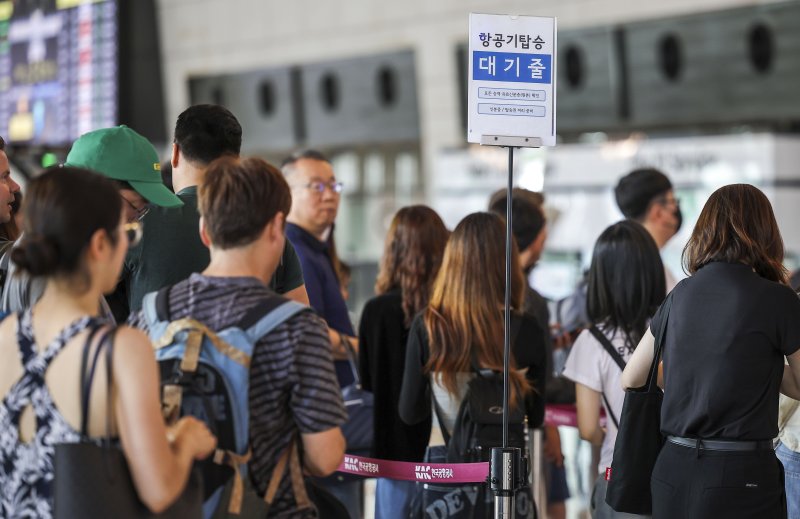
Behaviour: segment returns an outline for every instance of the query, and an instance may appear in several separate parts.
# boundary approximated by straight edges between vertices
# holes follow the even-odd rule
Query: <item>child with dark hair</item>
[[[606,467],[610,467],[624,396],[620,383],[622,368],[646,330],[650,319],[663,299],[665,292],[664,271],[656,244],[646,230],[639,224],[629,219],[612,225],[601,234],[595,245],[588,281],[588,314],[593,326],[579,335],[567,360],[563,375],[576,382],[576,397],[579,431],[582,438],[601,448],[601,456],[596,479],[590,502],[593,518],[630,518],[638,516],[616,512],[605,503],[606,483],[604,476]],[[608,420],[604,429],[600,424],[599,413],[602,404]]]

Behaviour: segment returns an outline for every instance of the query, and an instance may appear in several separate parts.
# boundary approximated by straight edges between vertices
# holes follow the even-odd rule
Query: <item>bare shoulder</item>
[[[115,337],[115,355],[119,357],[130,359],[137,358],[143,356],[150,358],[154,358],[152,344],[148,337],[145,333],[138,329],[127,326],[118,326]]]
[[[0,321],[0,335],[4,336],[8,333],[14,332],[16,330],[18,319],[18,315],[15,313],[10,313],[4,318]]]

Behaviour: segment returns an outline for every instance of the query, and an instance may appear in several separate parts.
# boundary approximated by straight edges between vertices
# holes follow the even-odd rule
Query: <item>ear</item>
[[[92,234],[87,250],[88,259],[98,261],[102,260],[111,248],[110,238],[104,229],[98,229]]]
[[[656,221],[661,215],[661,211],[664,209],[661,203],[651,202],[650,205],[645,213],[643,220],[639,223],[641,223]]]
[[[278,212],[270,224],[273,226],[273,239],[279,239],[285,236],[285,231],[286,215],[282,212]]]
[[[201,215],[199,222],[199,232],[201,241],[207,248],[211,249],[211,240],[208,233],[204,218]]]
[[[180,156],[180,149],[177,143],[173,143],[172,146],[171,164],[173,168],[174,169],[178,167],[179,166]]]

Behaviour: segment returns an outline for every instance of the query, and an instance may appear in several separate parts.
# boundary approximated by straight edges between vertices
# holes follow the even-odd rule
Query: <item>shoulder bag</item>
[[[615,511],[634,514],[650,515],[652,511],[652,498],[650,486],[652,471],[664,442],[660,429],[661,408],[663,399],[663,392],[657,384],[659,366],[663,351],[664,339],[672,304],[671,293],[664,303],[664,317],[662,326],[655,340],[655,354],[644,386],[626,391],[623,407],[619,420],[618,430],[611,467],[606,476],[608,483],[606,501]]]
[[[81,442],[77,443],[56,445],[54,463],[54,519],[156,519],[202,518],[202,481],[196,470],[192,470],[188,483],[183,493],[169,509],[159,514],[152,513],[140,500],[132,480],[126,459],[120,447],[111,438],[110,423],[113,410],[111,406],[113,341],[115,330],[106,331],[94,353],[94,357],[88,374],[86,368],[92,341],[98,329],[96,327],[90,334],[84,347],[81,368],[81,403],[82,407]],[[87,435],[91,385],[98,359],[104,350],[106,363],[108,406],[106,420],[106,436],[100,441],[90,439]]]

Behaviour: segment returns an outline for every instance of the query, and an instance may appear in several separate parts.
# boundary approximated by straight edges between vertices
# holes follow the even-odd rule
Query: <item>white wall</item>
[[[469,11],[558,16],[560,29],[621,23],[635,20],[768,3],[762,0],[587,0],[400,0],[159,0],[159,5],[168,128],[172,128],[176,117],[189,103],[187,80],[192,75],[223,73],[357,56],[402,49],[416,50],[417,77],[424,171],[431,171],[437,150],[463,145],[465,139],[459,125],[455,45],[466,40]]]

